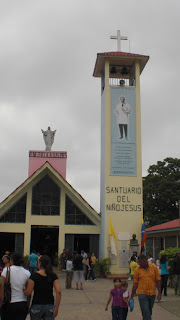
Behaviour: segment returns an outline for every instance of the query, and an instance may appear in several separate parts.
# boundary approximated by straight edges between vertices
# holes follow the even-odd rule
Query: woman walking
[[[1,317],[2,320],[25,320],[28,312],[28,307],[27,298],[24,294],[24,289],[27,284],[28,281],[30,276],[30,272],[22,267],[24,260],[23,259],[22,255],[18,253],[15,253],[11,255],[10,260],[11,267],[10,268],[10,273],[11,295],[11,299],[10,303],[5,303],[7,304],[2,305],[1,312],[2,312]],[[6,278],[7,270],[9,268],[4,268],[1,277],[1,283],[0,298],[2,302],[4,299],[4,285]]]
[[[82,255],[79,255],[76,251],[74,254],[73,264],[74,270],[74,280],[76,284],[76,290],[78,290],[79,289],[79,285],[80,283],[80,288],[82,291],[83,289],[84,276],[83,263],[83,259]]]
[[[90,270],[88,278],[89,281],[92,277],[92,281],[96,281],[95,273],[94,271],[96,263],[96,262],[99,260],[95,257],[94,252],[91,252],[90,258],[89,260]]]
[[[86,260],[84,261],[85,269],[85,281],[88,281],[88,274],[90,271],[90,263],[89,265],[90,261],[90,254],[88,254]]]
[[[4,263],[3,269],[9,267],[10,267],[10,256],[6,255],[5,254],[2,258],[3,265]]]
[[[40,258],[39,265],[39,271],[32,274],[28,282],[27,288],[23,291],[26,296],[30,296],[34,289],[34,292],[31,309],[30,310],[30,314],[31,320],[39,320],[44,319],[53,320],[57,316],[61,298],[61,291],[60,286],[57,275],[52,271],[52,267],[50,258],[46,254]],[[53,287],[54,287],[56,293],[55,306],[54,304]]]
[[[167,284],[169,273],[169,271],[170,267],[168,266],[167,255],[163,255],[160,260],[161,277],[161,295],[164,289],[164,296],[167,296]]]

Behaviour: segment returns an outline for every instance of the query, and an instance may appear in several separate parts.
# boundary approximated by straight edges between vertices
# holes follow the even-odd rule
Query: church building
[[[72,253],[75,249],[80,252],[83,248],[86,252],[94,251],[97,256],[99,252],[100,216],[86,201],[66,180],[66,167],[67,153],[52,151],[48,148],[46,143],[46,151],[29,151],[29,177],[0,204],[0,247],[1,255],[7,250],[11,252],[16,251],[20,252],[24,255],[28,255],[34,249],[42,254],[48,254],[53,261],[55,257],[60,255],[64,248],[69,249]]]

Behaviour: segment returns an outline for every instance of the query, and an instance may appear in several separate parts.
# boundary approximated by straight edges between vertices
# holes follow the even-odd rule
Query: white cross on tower
[[[121,36],[120,34],[120,30],[117,30],[117,36],[110,36],[110,39],[116,39],[117,41],[117,50],[118,52],[121,51],[121,40],[128,40],[128,38],[124,36]]]

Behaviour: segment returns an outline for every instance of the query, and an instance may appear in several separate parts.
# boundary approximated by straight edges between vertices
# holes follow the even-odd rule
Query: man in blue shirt
[[[29,270],[31,274],[37,271],[38,256],[37,255],[35,250],[34,249],[28,259]]]

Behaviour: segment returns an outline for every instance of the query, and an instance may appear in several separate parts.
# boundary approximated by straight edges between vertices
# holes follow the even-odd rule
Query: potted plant
[[[109,258],[105,258],[101,260],[96,263],[95,269],[96,275],[97,273],[100,278],[105,278],[108,273],[109,273],[111,264],[111,259]]]

